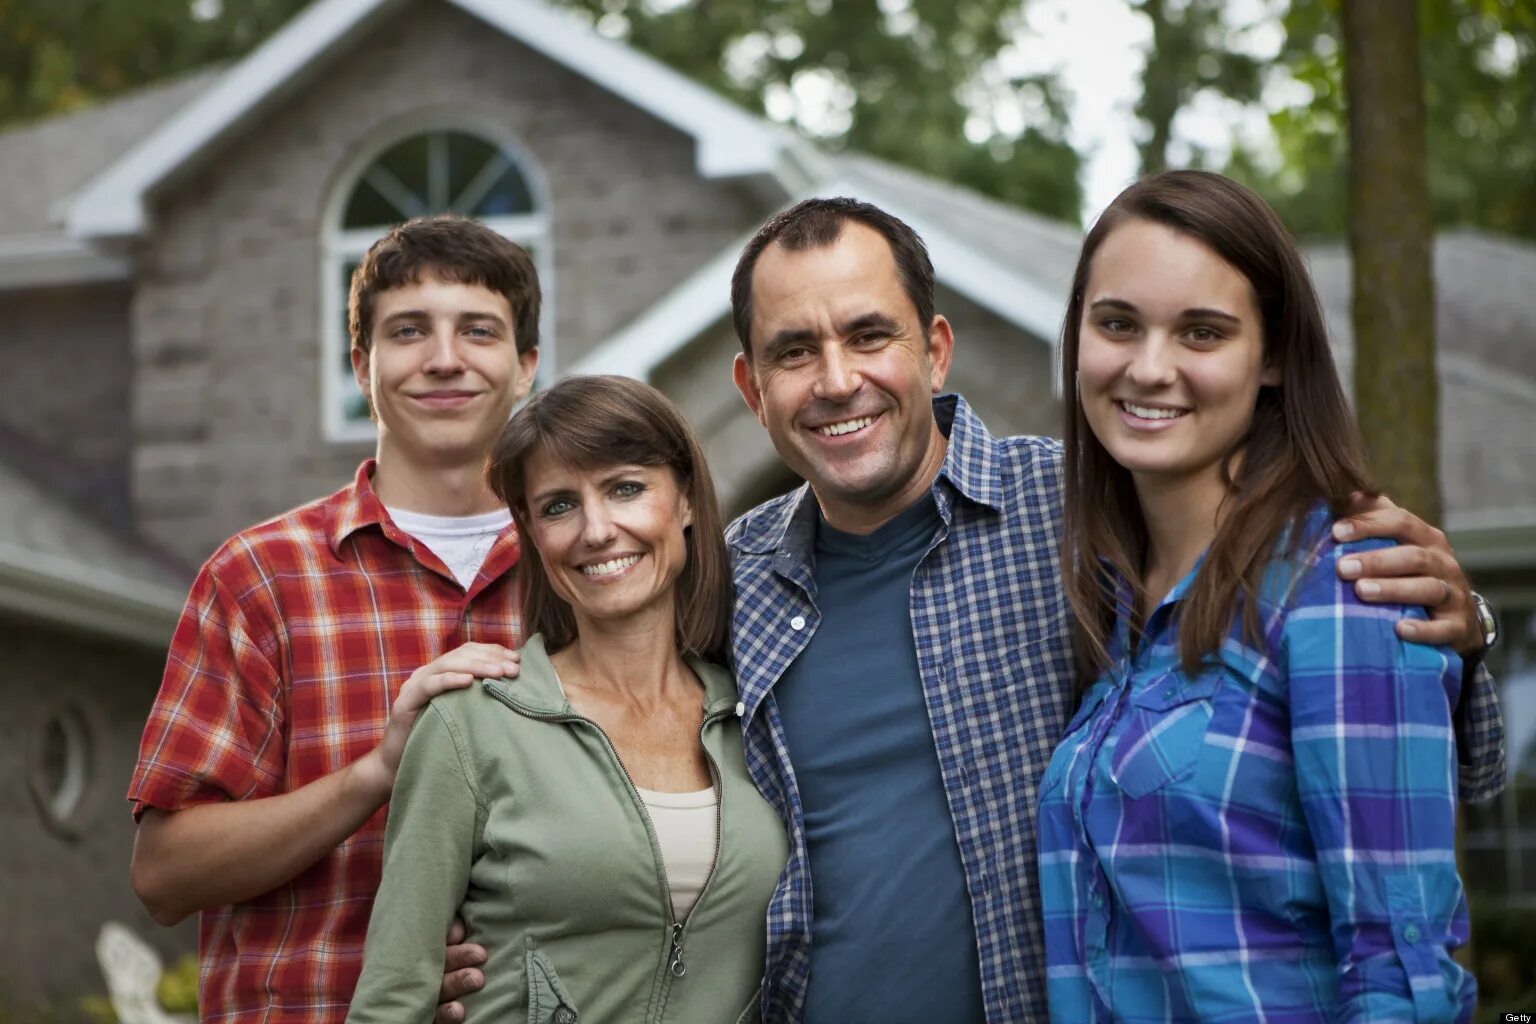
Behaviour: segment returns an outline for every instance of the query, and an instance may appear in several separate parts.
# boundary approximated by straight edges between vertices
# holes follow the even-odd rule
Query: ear
[[[540,349],[536,346],[527,351],[518,353],[517,357],[518,365],[518,378],[515,385],[513,398],[514,402],[519,402],[529,395],[535,378],[539,361]]]
[[[685,530],[693,525],[694,519],[692,507],[690,502],[686,493],[680,490],[679,493],[679,514],[682,524],[683,529]]]
[[[930,386],[933,394],[941,393],[951,367],[954,342],[952,327],[944,316],[936,315],[930,325],[928,333],[927,354],[930,364]]]
[[[371,383],[371,370],[370,353],[354,345],[350,350],[350,359],[355,381],[372,408]]]
[[[733,363],[733,380],[743,399],[760,423],[766,427],[761,393],[753,367],[744,353],[738,353]]]
[[[1260,382],[1261,386],[1279,387],[1282,382],[1282,374],[1279,365],[1267,364],[1262,368]]]

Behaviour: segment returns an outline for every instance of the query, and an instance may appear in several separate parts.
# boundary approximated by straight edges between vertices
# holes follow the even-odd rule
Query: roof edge
[[[0,236],[0,292],[67,285],[129,281],[132,276],[132,261],[126,257],[101,252],[88,244],[63,235],[26,235],[22,236]]]
[[[97,571],[87,571],[77,564],[0,543],[0,610],[161,650],[168,645],[185,602],[181,592]]]
[[[81,188],[68,203],[67,230],[75,239],[128,238],[142,234],[149,224],[148,195],[188,162],[237,127],[253,110],[343,39],[407,0],[316,0],[225,73],[206,92],[174,114]],[[532,48],[695,139],[697,170],[706,178],[774,176],[780,171],[784,137],[768,124],[691,79],[624,44],[601,37],[569,11],[555,9],[540,0],[446,0],[454,6]]]

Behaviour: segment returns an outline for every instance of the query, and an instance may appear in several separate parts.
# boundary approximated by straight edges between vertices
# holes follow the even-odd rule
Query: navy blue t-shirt
[[[910,615],[911,577],[941,523],[931,495],[927,496],[867,537],[842,533],[818,518],[814,573],[820,621],[812,640],[773,688],[803,806],[813,894],[812,949],[805,1024],[980,1022],[984,1013],[972,910],[921,683]]]

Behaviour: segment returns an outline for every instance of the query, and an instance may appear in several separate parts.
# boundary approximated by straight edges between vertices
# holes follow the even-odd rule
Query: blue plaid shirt
[[[1452,652],[1397,640],[1393,622],[1421,610],[1361,603],[1335,572],[1338,557],[1381,542],[1340,546],[1332,540],[1325,508],[1308,518],[1301,554],[1271,564],[1259,601],[1266,640],[1257,650],[1247,645],[1239,619],[1216,657],[1191,678],[1179,668],[1176,612],[1194,577],[1193,570],[1151,615],[1139,651],[1127,651],[1128,588],[1123,587],[1108,671],[1089,689],[1041,783],[1039,834],[1051,1018],[1062,1022],[1275,1021],[1451,1021],[1471,1018],[1476,982],[1449,954],[1467,938],[1468,918],[1453,854],[1457,769],[1452,713],[1462,682],[1461,662]]]
[[[932,489],[942,524],[913,577],[911,611],[921,677],[973,911],[988,1023],[1045,1021],[1045,967],[1035,839],[1036,785],[1076,703],[1065,603],[1056,564],[1061,508],[1059,442],[1039,437],[993,438],[963,400],[951,394],[934,399],[935,416],[948,439],[947,455]],[[816,507],[807,486],[744,514],[728,531],[737,591],[731,647],[741,696],[747,764],[759,788],[790,825],[791,856],[768,913],[768,950],[762,1002],[767,1021],[799,1022],[811,963],[812,891],[800,801],[772,688],[808,642],[818,623],[812,563]],[[1464,707],[1472,766],[1462,766],[1463,793],[1478,799],[1497,791],[1503,777],[1502,736],[1491,680],[1483,673]],[[922,936],[912,937],[914,956],[921,956]]]

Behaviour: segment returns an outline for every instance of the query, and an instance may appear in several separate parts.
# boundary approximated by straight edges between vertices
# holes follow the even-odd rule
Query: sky
[[[1071,141],[1083,156],[1084,222],[1088,223],[1117,193],[1134,179],[1137,168],[1135,103],[1140,91],[1140,77],[1151,36],[1150,23],[1124,0],[1032,0],[1026,9],[1027,23],[1002,61],[1009,70],[1034,71],[1056,69],[1072,98]],[[1192,142],[1222,154],[1229,150],[1234,136],[1262,144],[1269,138],[1266,114],[1211,96],[1200,96],[1175,122],[1175,144]],[[1233,44],[1259,56],[1274,57],[1282,41],[1277,22],[1267,16],[1275,5],[1267,0],[1230,0],[1225,17],[1233,28]],[[1285,83],[1276,83],[1278,93]]]

